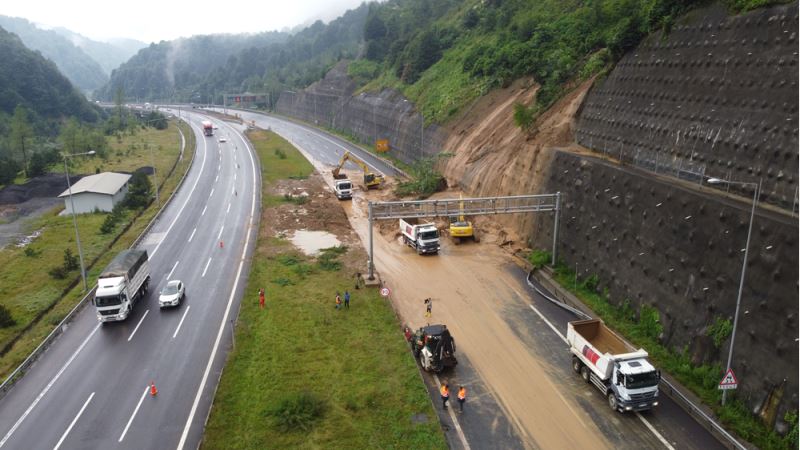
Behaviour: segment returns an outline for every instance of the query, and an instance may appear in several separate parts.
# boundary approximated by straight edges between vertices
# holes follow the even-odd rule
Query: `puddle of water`
[[[333,234],[323,231],[296,230],[289,240],[304,253],[312,256],[318,254],[321,249],[328,248],[340,245],[341,243]]]

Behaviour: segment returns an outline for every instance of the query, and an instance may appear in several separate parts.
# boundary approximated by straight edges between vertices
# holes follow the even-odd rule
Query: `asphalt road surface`
[[[585,409],[603,435],[617,448],[696,449],[709,449],[724,448],[715,438],[663,393],[655,410],[638,414],[621,414],[610,410],[603,395],[592,386],[585,383],[571,370],[571,355],[565,342],[567,322],[579,318],[547,301],[531,289],[517,292],[503,314],[511,328],[517,331],[518,337],[533,354],[540,355],[552,368],[549,377],[562,396],[573,398]],[[525,444],[491,394],[491,387],[483,384],[475,370],[462,352],[455,374],[444,374],[452,387],[462,383],[471,387],[464,415],[442,409],[438,391],[440,378],[426,374],[424,378],[449,442],[451,448],[523,448]],[[326,165],[335,166],[346,149],[355,153],[376,170],[387,175],[395,175],[395,170],[377,158],[342,139],[310,126],[282,118],[241,110],[230,111],[239,114],[246,122],[254,121],[259,128],[270,129],[291,142],[297,144],[314,159]],[[525,271],[510,263],[506,269],[524,285]],[[452,388],[452,397],[455,397],[456,388]],[[453,399],[452,406],[458,406]]]
[[[100,324],[93,306],[84,307],[69,327],[0,402],[0,447],[12,449],[40,449],[117,448],[140,449],[194,448],[198,446],[227,350],[231,343],[232,323],[238,313],[255,238],[260,201],[260,178],[256,158],[234,126],[214,119],[218,128],[214,137],[204,137],[199,125],[202,116],[183,113],[183,118],[191,123],[198,144],[195,158],[183,185],[138,248],[149,251],[151,274],[150,290],[124,322]],[[178,308],[159,310],[157,296],[168,279],[180,279],[186,284],[186,298]],[[153,380],[159,393],[152,398],[147,387]],[[219,143],[219,136],[227,137],[227,143]]]

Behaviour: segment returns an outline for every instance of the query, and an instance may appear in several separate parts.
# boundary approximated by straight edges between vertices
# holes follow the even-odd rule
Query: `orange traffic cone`
[[[222,248],[224,248],[224,242],[222,241],[219,242],[219,247]]]
[[[154,397],[157,395],[158,391],[153,381],[151,381],[150,386],[150,394],[153,398]]]

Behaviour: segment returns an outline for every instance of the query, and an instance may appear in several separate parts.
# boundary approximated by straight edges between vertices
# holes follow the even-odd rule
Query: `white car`
[[[219,140],[220,143],[224,143],[228,141],[227,140],[225,137],[220,137]]]
[[[159,297],[159,307],[162,308],[169,306],[178,306],[185,295],[185,285],[179,280],[170,280],[167,284],[161,291]]]

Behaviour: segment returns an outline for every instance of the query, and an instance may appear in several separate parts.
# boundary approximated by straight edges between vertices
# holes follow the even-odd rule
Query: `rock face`
[[[757,181],[763,177],[762,200],[788,208],[792,208],[798,185],[798,60],[797,51],[798,9],[796,3],[731,17],[719,6],[694,12],[676,25],[668,35],[657,33],[648,37],[638,48],[625,56],[606,80],[596,86],[588,96],[578,123],[576,137],[579,144],[649,170],[695,180],[702,175],[731,180]]]
[[[377,139],[387,139],[390,144],[392,155],[407,163],[412,163],[422,156],[431,156],[440,153],[446,134],[438,125],[424,126],[422,116],[408,100],[395,90],[385,89],[377,93],[362,93],[353,97],[356,85],[347,75],[347,62],[341,62],[326,74],[325,78],[305,89],[297,92],[285,91],[280,97],[276,106],[277,112],[328,128],[347,133],[368,146],[373,146]]]

